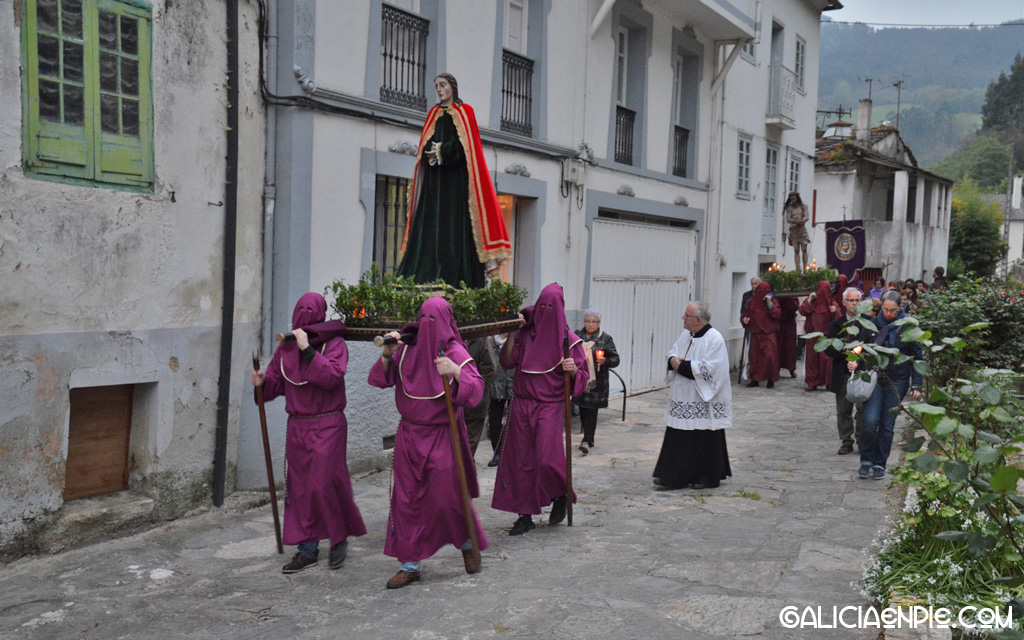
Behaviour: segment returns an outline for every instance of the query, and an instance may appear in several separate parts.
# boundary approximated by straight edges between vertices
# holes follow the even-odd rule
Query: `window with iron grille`
[[[373,260],[384,273],[392,273],[397,265],[401,243],[407,216],[409,179],[390,176],[377,175],[376,182],[374,217],[374,239]]]
[[[532,136],[532,107],[533,103],[532,90],[534,61],[505,48],[502,55],[502,103],[501,130],[519,134],[528,137]]]
[[[82,183],[113,185],[147,191],[152,189],[154,175],[152,102],[151,95],[151,18],[149,9],[113,0],[26,0],[22,30],[24,70],[23,79],[24,111],[23,142],[25,174],[35,177]]]
[[[741,136],[738,141],[737,191],[737,195],[746,196],[750,196],[750,177],[751,155],[751,148],[752,138]]]
[[[690,131],[682,126],[674,126],[674,151],[673,174],[682,177],[687,177],[687,159]]]
[[[616,162],[628,165],[633,165],[633,149],[634,127],[636,112],[621,106],[617,106],[616,109],[614,152]]]
[[[382,24],[381,45],[382,67],[380,94],[381,101],[417,109],[425,110],[427,103],[426,97],[427,83],[426,73],[427,67],[427,40],[429,33],[429,21],[406,11],[384,4],[382,8]]]

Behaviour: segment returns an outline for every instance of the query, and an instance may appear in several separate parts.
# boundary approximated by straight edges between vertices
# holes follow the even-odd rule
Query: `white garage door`
[[[592,276],[590,306],[603,312],[602,329],[612,335],[622,360],[616,371],[625,381],[629,393],[637,393],[664,386],[665,370],[664,355],[682,331],[682,317],[687,303],[693,299],[697,236],[695,231],[661,226],[598,219],[594,221],[591,261]]]

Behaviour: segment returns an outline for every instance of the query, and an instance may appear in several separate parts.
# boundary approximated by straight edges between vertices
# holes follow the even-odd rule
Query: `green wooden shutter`
[[[110,0],[100,0],[97,4],[97,52],[98,67],[96,128],[97,166],[96,179],[102,182],[138,186],[148,186],[153,184],[152,153],[152,114],[150,80],[151,36],[151,25],[148,13]]]
[[[26,0],[22,41],[26,69],[23,85],[24,122],[23,129],[26,174],[124,186],[149,190],[154,183],[152,90],[151,85],[152,29],[150,4],[136,0]]]
[[[25,25],[22,31],[26,65],[24,77],[23,124],[26,170],[37,174],[90,179],[92,175],[92,107],[88,96],[89,62],[86,25],[88,11],[79,3],[54,0],[38,0],[25,4]]]

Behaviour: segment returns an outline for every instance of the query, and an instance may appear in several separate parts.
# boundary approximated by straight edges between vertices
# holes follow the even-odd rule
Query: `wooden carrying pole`
[[[573,496],[572,463],[571,406],[571,377],[569,371],[564,371],[564,394],[565,416],[565,442],[566,464],[566,496],[567,524],[571,527],[573,523]],[[569,338],[565,336],[563,344],[563,358],[569,358]]]
[[[282,535],[278,507],[268,432],[263,391],[263,386],[257,386],[255,390],[261,425],[262,436],[271,505],[278,553],[283,555]],[[253,353],[253,369],[258,372],[260,368],[259,356]]]
[[[470,541],[473,549],[480,550],[478,536],[471,503],[466,472],[463,460],[460,436],[451,395],[449,377],[442,374],[444,393],[449,419],[453,453],[455,459],[463,508]],[[439,347],[439,357],[445,356],[443,342]]]

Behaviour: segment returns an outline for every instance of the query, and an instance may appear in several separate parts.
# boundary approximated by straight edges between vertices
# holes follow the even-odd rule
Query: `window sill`
[[[735,195],[736,199],[744,200],[748,201],[752,201],[752,195],[749,193],[737,192]]]

